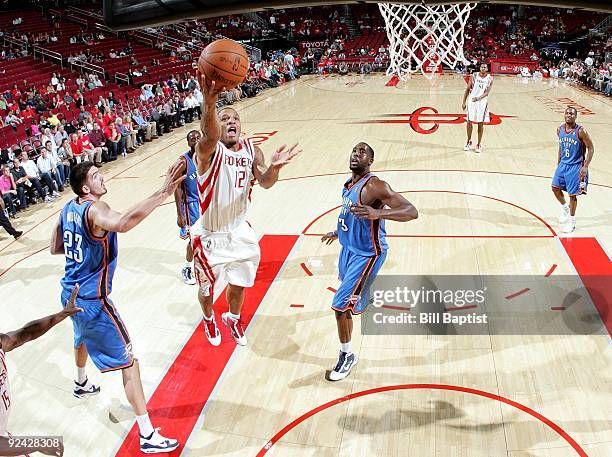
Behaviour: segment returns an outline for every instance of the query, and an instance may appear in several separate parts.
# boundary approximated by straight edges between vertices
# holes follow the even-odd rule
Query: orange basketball
[[[234,40],[226,39],[222,39],[210,43],[202,52],[199,58],[198,63],[199,71],[205,75],[207,79],[216,81],[217,87],[225,87],[229,90],[237,86],[243,81],[249,70],[249,60],[246,52],[243,46]]]

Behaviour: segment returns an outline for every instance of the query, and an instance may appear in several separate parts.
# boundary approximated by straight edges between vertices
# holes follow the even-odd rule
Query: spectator
[[[35,203],[36,201],[33,191],[35,189],[41,201],[52,202],[51,198],[47,196],[38,178],[34,175],[29,175],[25,169],[21,164],[20,158],[16,156],[13,160],[13,167],[12,174],[18,189],[19,194],[19,187],[22,186],[24,192],[29,198],[31,203]],[[22,158],[24,153],[27,158],[27,153],[22,152]],[[37,170],[35,163],[34,167],[37,172]]]
[[[77,141],[83,155],[83,160],[87,160],[92,161],[99,169],[102,165],[102,152],[101,148],[96,148],[82,129],[77,132]],[[84,158],[87,157],[87,159]]]
[[[134,109],[133,112],[132,118],[135,123],[140,130],[142,130],[144,137],[147,142],[152,140],[152,138],[157,138],[157,128],[155,122],[149,122],[145,120],[141,113],[139,109]]]
[[[18,217],[17,214],[17,209],[14,203],[13,199],[19,197],[16,189],[16,185],[13,178],[10,173],[8,165],[2,165],[0,177],[0,194],[4,202],[5,208],[7,208],[9,213],[10,217],[14,218]]]
[[[62,179],[57,169],[57,164],[52,154],[51,147],[51,141],[48,140],[43,149],[40,150],[41,153],[37,160],[36,164],[40,173],[42,179],[50,189],[53,189],[53,195],[57,194],[59,196],[55,190],[56,189],[62,192],[64,191]]]
[[[15,229],[12,225],[5,212],[4,202],[3,199],[0,199],[0,224],[10,235],[14,237],[15,240],[19,239],[22,236],[23,232]]]
[[[131,134],[123,123],[123,119],[118,116],[115,122],[116,126],[116,130],[118,131],[121,136],[121,140],[124,145],[119,147],[123,157],[126,157],[128,153],[134,152],[135,148],[132,142]]]
[[[99,152],[103,162],[108,162],[109,160],[108,149],[106,145],[106,139],[103,131],[98,123],[94,122],[93,125],[93,129],[88,136],[89,140],[95,149],[96,156]]]
[[[125,145],[121,135],[117,129],[116,124],[112,122],[106,128],[104,132],[107,141],[107,145],[109,152],[109,160],[117,160],[118,154],[123,152],[125,148]]]

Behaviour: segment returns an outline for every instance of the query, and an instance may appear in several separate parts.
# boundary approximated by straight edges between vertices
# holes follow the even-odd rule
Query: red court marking
[[[207,341],[202,326],[198,325],[195,331],[177,357],[147,403],[148,412],[155,427],[162,427],[164,435],[178,439],[181,444],[179,450],[167,455],[178,455],[192,431],[208,399],[236,346],[227,328],[221,324],[222,345],[214,349]],[[299,237],[292,235],[264,235],[260,241],[261,251],[261,259],[254,287],[246,290],[242,315],[245,327],[251,319],[291,250]],[[128,457],[140,455],[138,429],[134,424],[115,456]],[[222,292],[214,304],[217,315],[227,310],[226,295]]]
[[[529,288],[524,288],[524,289],[509,295],[505,297],[507,300],[512,299],[525,293],[529,291],[531,289]]]
[[[301,263],[300,265],[304,271],[305,271],[308,276],[313,276],[313,273],[309,270],[305,264],[306,263]]]
[[[304,308],[304,305],[302,304],[291,304],[290,307],[295,308]]]
[[[397,75],[393,75],[385,85],[385,86],[390,87],[395,87],[397,86],[399,82],[399,78]]]
[[[475,305],[469,305],[461,307],[445,308],[445,311],[449,312],[465,310],[477,308],[479,306]]]
[[[327,290],[331,291],[332,293],[336,293],[337,291],[336,289],[331,287],[327,287]]]
[[[42,248],[29,254],[22,258],[16,261],[0,273],[0,277],[1,277],[7,272],[15,266],[25,260],[31,257],[36,254],[48,249],[49,249],[49,246],[46,246]]]
[[[313,409],[294,420],[286,426],[270,439],[258,453],[256,457],[262,457],[282,438],[290,431],[311,417],[320,412],[330,408],[338,404],[346,402],[356,398],[383,392],[402,390],[425,389],[453,391],[472,394],[491,399],[507,404],[524,412],[539,420],[553,430],[567,442],[577,453],[580,457],[588,457],[588,455],[572,437],[558,425],[549,419],[532,409],[519,403],[501,396],[484,391],[476,389],[459,386],[439,384],[405,384],[399,385],[386,386],[353,393],[328,402]]]
[[[576,269],[596,308],[611,337],[612,335],[612,262],[596,238],[589,237],[587,238],[559,238],[572,263]]]
[[[566,308],[562,306],[557,306],[559,307],[551,307],[551,310],[556,311],[564,311]]]
[[[553,264],[549,270],[545,275],[545,277],[547,277],[551,276],[554,271],[557,267],[557,264]]]
[[[387,309],[394,310],[407,311],[411,311],[412,308],[408,307],[404,307],[389,305],[382,305],[382,308]]]
[[[551,235],[545,237],[551,237],[558,236],[554,230],[544,219],[533,212],[523,207],[507,201],[486,195],[458,191],[438,190],[412,190],[410,191],[403,191],[398,193],[445,193],[465,195],[474,196],[492,200],[498,202],[503,203],[526,212],[538,220],[550,231]],[[341,205],[339,205],[321,214],[311,221],[301,233],[305,235],[309,228],[320,219],[331,212],[341,207]],[[437,235],[426,235],[429,237],[445,237],[458,238],[462,237],[469,238],[474,238],[478,236],[458,235],[447,236]],[[506,235],[495,236],[496,238],[501,237],[505,238],[509,236]],[[405,236],[410,237],[410,234]]]

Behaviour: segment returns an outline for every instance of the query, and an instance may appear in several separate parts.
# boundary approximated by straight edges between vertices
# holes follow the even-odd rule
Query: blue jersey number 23
[[[82,243],[82,236],[79,234],[72,234],[74,233],[67,230],[63,233],[64,244],[65,256],[69,259],[73,260],[78,263],[81,263],[83,260],[83,254],[81,245]]]

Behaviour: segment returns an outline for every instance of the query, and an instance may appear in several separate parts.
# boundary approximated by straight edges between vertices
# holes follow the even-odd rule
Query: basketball
[[[241,83],[247,74],[249,69],[249,60],[246,52],[243,46],[234,40],[226,39],[222,39],[210,43],[202,52],[199,58],[198,65],[200,72],[204,74],[207,79],[216,81],[217,85],[228,89],[232,89]]]

